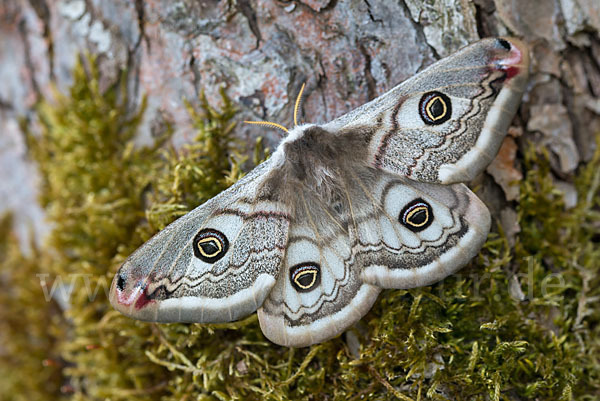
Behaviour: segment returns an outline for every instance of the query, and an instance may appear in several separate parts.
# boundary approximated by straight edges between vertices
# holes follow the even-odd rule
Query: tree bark
[[[102,74],[101,86],[108,86],[119,78],[119,69],[126,69],[132,109],[147,95],[149,104],[141,130],[140,142],[151,140],[152,134],[169,122],[175,129],[175,142],[180,143],[191,140],[195,132],[184,106],[184,98],[194,103],[203,90],[214,105],[220,101],[218,88],[224,84],[230,97],[240,106],[240,119],[271,120],[288,126],[292,125],[293,103],[302,83],[306,82],[302,120],[322,124],[376,97],[438,59],[484,36],[507,35],[522,37],[530,46],[533,66],[529,88],[498,159],[488,170],[495,180],[485,180],[484,196],[497,210],[504,209],[504,224],[511,225],[510,202],[518,197],[518,187],[513,184],[523,174],[518,155],[527,140],[548,147],[559,186],[570,196],[574,195],[571,177],[580,163],[590,158],[595,148],[595,136],[600,130],[600,3],[596,0],[539,0],[531,3],[502,0],[439,0],[431,1],[315,0],[293,1],[233,0],[224,1],[114,0],[0,0],[0,173],[0,209],[15,209],[22,229],[32,223],[38,232],[44,230],[41,210],[36,203],[36,168],[28,163],[19,119],[26,118],[35,123],[34,104],[42,97],[52,97],[52,84],[64,92],[71,81],[71,71],[78,55],[87,52],[97,54]],[[262,134],[274,146],[278,135],[257,126],[241,125],[236,128],[240,137],[251,139]]]

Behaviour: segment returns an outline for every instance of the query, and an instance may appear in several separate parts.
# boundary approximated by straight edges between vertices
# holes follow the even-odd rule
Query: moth
[[[255,168],[237,183],[166,227],[127,258],[112,281],[110,301],[119,312],[140,320],[159,322],[231,322],[257,311],[261,330],[272,342],[289,347],[301,347],[325,341],[345,331],[367,313],[383,288],[405,289],[432,284],[459,270],[479,252],[491,227],[490,213],[481,200],[463,184],[481,173],[497,153],[527,84],[529,59],[525,45],[511,38],[490,38],[476,42],[439,61],[374,100],[326,124],[304,124],[293,127],[269,159]]]

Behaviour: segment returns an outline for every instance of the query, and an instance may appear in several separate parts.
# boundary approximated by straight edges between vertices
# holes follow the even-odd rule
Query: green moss
[[[41,285],[45,277],[39,275],[39,260],[44,255],[33,245],[31,254],[26,257],[21,254],[16,237],[11,231],[11,218],[6,216],[0,219],[0,393],[3,400],[23,401],[28,400],[55,400],[60,394],[60,388],[63,383],[61,373],[64,363],[55,347],[65,333],[64,320],[57,305],[48,299]]]
[[[165,162],[159,173],[153,176],[153,197],[148,216],[154,227],[161,228],[176,218],[186,213],[194,207],[213,197],[237,181],[243,174],[240,166],[247,160],[243,155],[245,151],[243,144],[232,135],[236,124],[233,120],[236,110],[222,90],[223,111],[217,110],[210,106],[203,93],[200,98],[201,113],[197,112],[190,103],[185,103],[194,126],[198,133],[193,143],[184,145],[180,153],[171,148],[163,152]],[[259,156],[262,150],[258,141],[255,154]]]
[[[118,333],[102,330],[112,311],[107,299],[107,290],[120,254],[130,252],[149,235],[150,230],[144,222],[145,189],[150,184],[151,172],[164,163],[157,150],[162,141],[152,148],[135,148],[132,141],[139,125],[145,105],[143,100],[140,110],[132,114],[127,111],[127,95],[124,82],[117,84],[104,91],[99,90],[99,77],[94,58],[89,58],[77,64],[74,72],[74,82],[67,97],[56,92],[53,101],[43,101],[38,108],[42,136],[28,135],[29,147],[40,168],[43,182],[42,201],[46,208],[47,217],[53,228],[39,266],[41,271],[50,275],[49,286],[59,292],[66,286],[73,286],[69,298],[70,308],[63,313],[68,320],[68,336],[57,343],[56,347],[67,363],[62,372],[68,385],[65,390],[79,398],[109,396],[114,389],[131,386],[135,383],[151,387],[160,369],[151,367],[141,369],[131,358],[145,358],[142,348],[146,341],[143,332],[151,333],[147,327],[141,327],[130,337],[120,337]],[[127,358],[123,358],[121,351],[123,344],[129,347]],[[135,328],[123,326],[121,333],[127,333]]]
[[[42,104],[39,109],[43,137],[30,137],[30,146],[44,178],[43,202],[54,228],[46,247],[30,258],[14,254],[13,259],[49,275],[49,284],[74,279],[70,310],[63,313],[29,294],[24,300],[10,295],[9,302],[27,305],[29,315],[22,313],[17,327],[38,327],[39,322],[51,318],[50,331],[37,333],[42,339],[9,337],[16,350],[39,345],[21,369],[33,375],[32,361],[52,358],[65,361],[45,373],[53,378],[52,394],[56,394],[58,383],[76,400],[147,400],[320,399],[355,400],[366,399],[439,400],[596,399],[600,394],[599,286],[600,153],[577,173],[578,204],[567,211],[561,196],[555,189],[546,155],[529,149],[524,156],[525,172],[517,211],[521,231],[513,248],[500,230],[492,234],[478,257],[459,273],[431,287],[383,292],[372,311],[349,333],[317,346],[294,350],[273,345],[262,336],[255,314],[240,322],[220,325],[150,324],[127,319],[110,308],[105,292],[120,262],[158,229],[227,187],[241,176],[246,146],[233,140],[235,109],[224,95],[222,110],[212,108],[202,96],[199,111],[187,106],[198,133],[196,141],[177,152],[162,141],[150,149],[132,146],[144,108],[134,113],[128,112],[124,84],[100,92],[93,58],[89,60],[87,72],[78,64],[70,94]],[[10,289],[35,287],[27,278],[11,274]],[[22,389],[16,378],[0,378],[0,389]],[[0,372],[10,371],[10,360],[0,359]],[[2,261],[3,271],[13,271],[15,262]],[[257,145],[254,163],[265,156]],[[16,304],[11,314],[24,310]],[[90,290],[100,289],[90,298]]]

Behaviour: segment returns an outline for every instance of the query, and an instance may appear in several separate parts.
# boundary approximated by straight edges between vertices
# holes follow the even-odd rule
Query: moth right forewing
[[[368,146],[368,163],[373,167],[419,181],[446,183],[464,182],[472,179],[488,165],[496,154],[518,106],[527,81],[529,61],[526,48],[517,40],[486,39],[469,46],[450,56],[441,60],[369,103],[325,125],[326,129],[349,135],[358,128],[374,127]]]

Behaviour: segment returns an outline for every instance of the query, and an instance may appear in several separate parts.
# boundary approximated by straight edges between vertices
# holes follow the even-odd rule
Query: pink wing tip
[[[503,57],[499,57],[496,61],[497,68],[505,72],[507,81],[518,75],[528,75],[529,60],[528,51],[524,43],[516,39],[510,38],[507,39],[503,38],[498,39],[502,46],[509,50],[507,54]],[[510,45],[510,49],[506,48]]]

